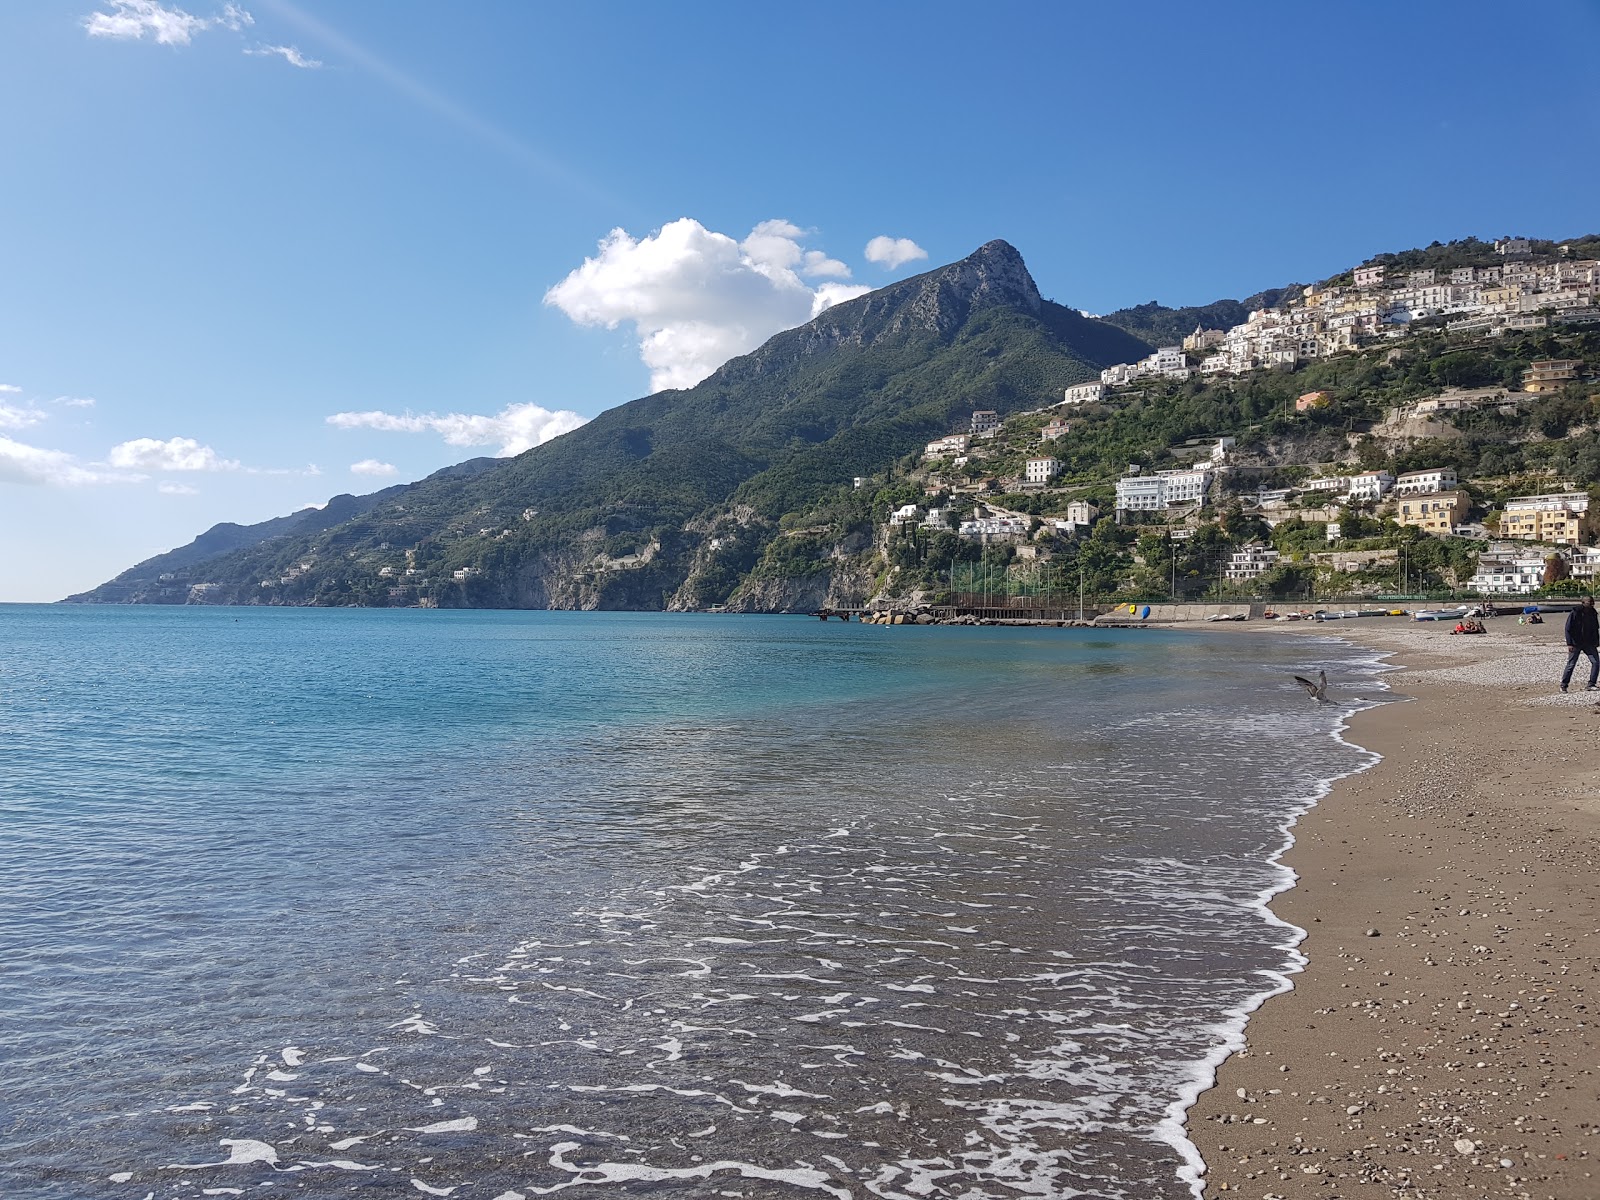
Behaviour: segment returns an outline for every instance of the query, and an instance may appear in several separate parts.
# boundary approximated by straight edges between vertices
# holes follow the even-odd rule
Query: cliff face
[[[822,608],[852,608],[862,606],[872,597],[873,573],[858,566],[842,566],[803,577],[747,579],[726,603],[728,611],[748,613],[783,613],[814,612]]]
[[[747,580],[788,514],[803,512],[856,477],[876,474],[929,439],[963,426],[974,407],[1010,412],[1047,403],[1064,387],[1093,377],[1107,363],[1136,360],[1150,347],[1125,332],[1043,300],[1016,249],[994,240],[963,259],[831,308],[803,327],[781,333],[690,389],[657,393],[606,411],[582,428],[514,458],[471,464],[310,517],[300,515],[189,549],[182,582],[215,584],[199,593],[207,602],[295,604],[435,603],[444,606],[619,608],[701,607],[730,600],[753,609],[804,607],[811,597],[846,599],[845,584],[817,584],[811,565],[780,587]],[[75,600],[146,600],[141,588],[164,570],[157,558]],[[756,574],[781,580],[787,571],[766,569]]]

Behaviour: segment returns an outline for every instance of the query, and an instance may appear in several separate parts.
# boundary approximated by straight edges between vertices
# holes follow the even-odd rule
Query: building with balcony
[[[1585,492],[1566,493],[1514,498],[1506,502],[1500,521],[1500,533],[1503,537],[1562,545],[1578,545],[1589,540],[1593,533],[1589,510],[1589,497]]]
[[[1395,519],[1399,525],[1420,528],[1431,534],[1448,535],[1463,521],[1470,506],[1470,501],[1465,492],[1454,491],[1419,494],[1402,497],[1398,502]]]
[[[1454,468],[1444,467],[1402,473],[1396,478],[1393,489],[1397,496],[1416,495],[1440,492],[1455,489],[1458,484],[1457,474]]]
[[[1276,566],[1279,559],[1279,552],[1274,549],[1257,544],[1251,544],[1233,553],[1224,567],[1224,577],[1229,580],[1252,580]]]
[[[1558,391],[1582,377],[1584,366],[1583,360],[1552,359],[1533,361],[1523,373],[1522,390],[1529,393],[1542,393]]]

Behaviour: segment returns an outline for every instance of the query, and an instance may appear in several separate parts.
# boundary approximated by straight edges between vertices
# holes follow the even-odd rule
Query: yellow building
[[[1559,391],[1567,384],[1580,378],[1584,365],[1581,360],[1540,360],[1530,363],[1523,376],[1523,392],[1538,393]]]
[[[1577,492],[1517,498],[1507,501],[1501,519],[1499,532],[1502,537],[1561,545],[1580,545],[1593,535],[1588,494]]]
[[[1465,517],[1470,507],[1469,497],[1464,491],[1402,496],[1399,500],[1395,519],[1399,525],[1418,527],[1431,534],[1449,535]]]

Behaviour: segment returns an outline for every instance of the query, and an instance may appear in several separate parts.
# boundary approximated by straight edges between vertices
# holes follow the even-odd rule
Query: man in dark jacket
[[[1565,642],[1568,652],[1567,663],[1561,679],[1561,691],[1566,692],[1579,655],[1586,654],[1590,663],[1590,673],[1587,689],[1593,691],[1600,680],[1600,632],[1600,615],[1597,615],[1593,597],[1585,597],[1580,606],[1570,612],[1565,625]]]

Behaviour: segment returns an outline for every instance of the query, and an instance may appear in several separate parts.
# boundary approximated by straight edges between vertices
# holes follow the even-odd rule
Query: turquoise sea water
[[[24,1197],[247,1195],[579,1195],[940,1197],[1189,1195],[1193,1166],[1180,1112],[1253,1003],[1281,985],[1296,936],[1261,907],[1287,876],[1271,862],[1295,813],[1367,757],[1335,737],[1344,708],[1311,705],[1287,674],[1324,665],[1343,694],[1372,693],[1377,665],[1333,640],[1111,631],[865,627],[801,619],[623,614],[0,606],[0,1195]]]

